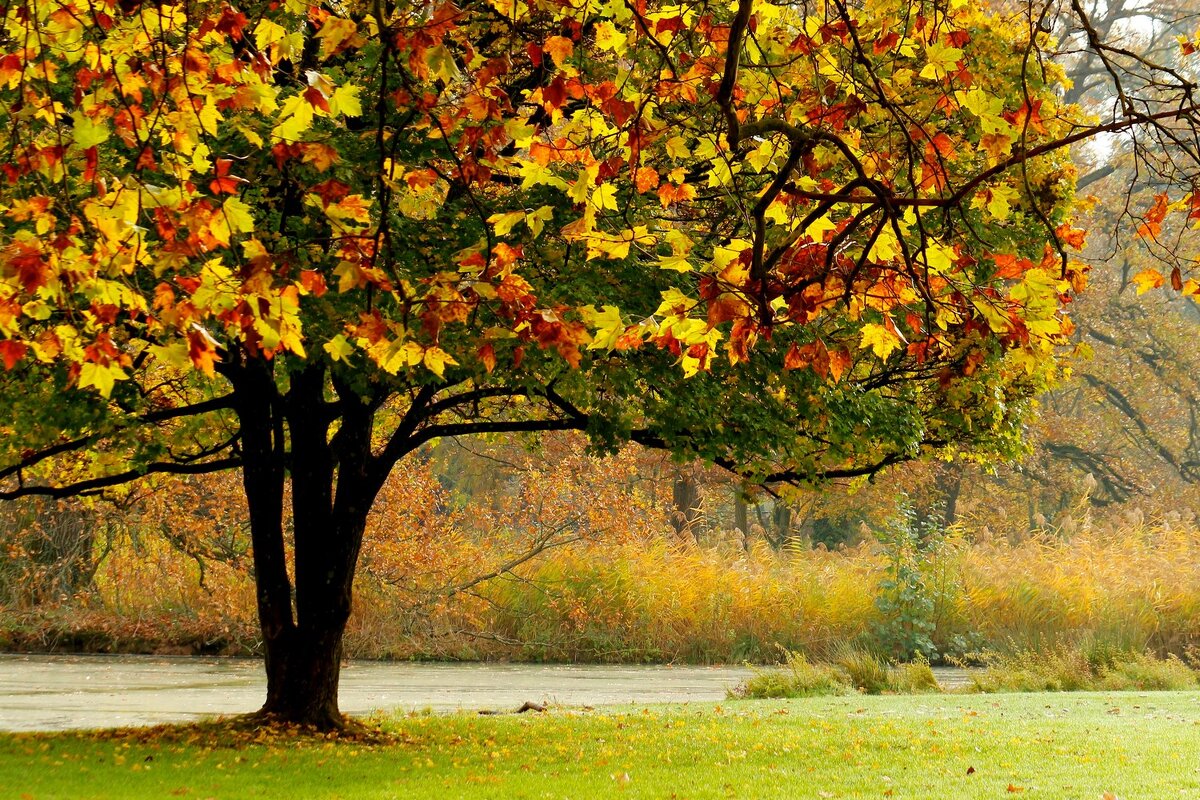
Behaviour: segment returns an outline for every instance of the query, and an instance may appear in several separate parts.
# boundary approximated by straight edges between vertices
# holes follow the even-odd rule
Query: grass
[[[1173,655],[1162,659],[1146,653],[1094,653],[1086,649],[1058,647],[1044,652],[1023,652],[991,658],[985,668],[971,672],[971,689],[981,692],[1024,692],[1113,690],[1128,691],[1196,689],[1200,675],[1196,670]]]
[[[0,795],[17,799],[88,798],[369,798],[856,798],[997,798],[1019,796],[1100,800],[1107,792],[1124,799],[1194,797],[1200,794],[1200,693],[830,697],[586,712],[557,711],[537,716],[419,716],[383,721],[389,744],[280,738],[257,744],[243,735],[229,740],[220,727],[174,728],[154,733],[21,735],[0,737]]]
[[[867,694],[907,694],[938,693],[941,689],[929,664],[923,661],[893,665],[867,651],[847,646],[839,649],[832,662],[811,662],[804,654],[784,650],[784,667],[758,670],[742,685],[730,692],[730,697],[760,699],[809,697],[831,695],[846,695],[861,692]]]
[[[984,693],[1027,692],[1129,691],[1180,691],[1197,689],[1200,678],[1193,654],[1187,663],[1172,655],[1162,659],[1151,653],[1128,652],[1081,643],[1072,647],[1060,646],[1041,652],[1030,651],[977,654],[986,666],[970,670],[965,691]],[[868,651],[848,646],[841,648],[831,662],[811,662],[804,654],[785,651],[783,667],[756,670],[754,675],[730,693],[731,697],[760,699],[844,695],[859,692],[867,694],[907,694],[938,693],[942,691],[929,664],[922,660],[894,665]]]

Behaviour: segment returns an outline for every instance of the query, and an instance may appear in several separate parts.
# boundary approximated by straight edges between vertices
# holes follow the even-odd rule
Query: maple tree
[[[0,99],[6,123],[0,292],[0,350],[8,408],[0,496],[92,494],[153,473],[191,474],[241,467],[249,512],[268,685],[264,716],[327,726],[340,724],[336,697],[340,650],[367,513],[394,463],[438,438],[510,431],[585,430],[601,449],[629,440],[710,461],[758,482],[866,475],[935,447],[967,447],[982,455],[1012,452],[1024,411],[1054,373],[1056,348],[1072,330],[1061,306],[1086,278],[1071,256],[1085,235],[1071,224],[1071,143],[1137,129],[1181,140],[1198,115],[1185,74],[1144,64],[1156,81],[1120,89],[1120,115],[1097,121],[1066,102],[1043,7],[997,12],[973,0],[699,4],[498,0],[486,2],[162,2],[56,0],[7,4],[0,58]],[[1070,12],[1108,63],[1127,57],[1104,49],[1083,8]]]

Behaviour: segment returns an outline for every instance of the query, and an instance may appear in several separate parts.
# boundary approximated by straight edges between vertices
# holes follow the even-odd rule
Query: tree
[[[585,430],[600,449],[628,440],[720,464],[755,482],[861,476],[935,448],[960,447],[995,456],[1013,452],[1025,410],[1055,372],[1055,348],[1071,330],[1060,305],[1086,278],[1066,252],[1084,238],[1070,223],[1071,143],[1138,128],[1175,134],[1198,120],[1189,82],[1166,72],[1115,120],[1095,122],[1060,100],[1063,71],[1047,60],[1046,8],[1005,16],[970,0],[704,4],[350,1],[346,4],[28,0],[6,6],[0,85],[7,134],[0,288],[0,347],[9,406],[1,496],[93,494],[146,475],[241,469],[248,506],[268,683],[264,717],[335,727],[340,648],[367,512],[394,463],[437,438],[510,431]]]

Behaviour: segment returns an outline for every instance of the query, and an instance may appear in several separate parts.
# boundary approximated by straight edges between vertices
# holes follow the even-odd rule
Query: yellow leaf
[[[927,63],[920,73],[921,78],[939,80],[946,77],[950,72],[956,68],[957,63],[963,56],[962,50],[951,47],[944,47],[937,43],[931,43],[927,49]]]
[[[360,117],[363,112],[359,95],[361,87],[354,85],[346,84],[335,89],[330,99],[330,110],[333,115],[341,115],[349,117]]]
[[[689,297],[676,288],[672,288],[661,292],[662,302],[654,313],[655,316],[662,317],[684,315],[698,304],[698,300]]]
[[[599,311],[591,304],[580,309],[581,313],[586,324],[595,329],[592,342],[588,346],[589,350],[601,349],[606,350],[611,350],[625,330],[625,324],[617,307],[610,305],[606,305]]]
[[[690,157],[691,153],[686,143],[686,139],[682,136],[674,136],[667,140],[666,145],[667,154],[674,159],[686,159]]]
[[[1010,216],[1012,204],[1018,200],[1020,194],[1015,188],[1008,186],[995,186],[990,189],[990,197],[986,206],[989,213],[998,220],[1005,220]]]
[[[1141,295],[1152,289],[1162,287],[1165,283],[1165,278],[1160,272],[1154,269],[1146,269],[1134,275],[1132,278],[1133,283],[1137,285],[1137,294]]]
[[[890,225],[885,225],[877,238],[868,255],[871,260],[877,263],[884,263],[892,261],[902,252],[898,241]]]
[[[533,161],[520,163],[519,168],[522,179],[521,189],[527,189],[540,184],[549,185],[564,190],[568,188],[566,182],[548,168]]]
[[[264,50],[271,45],[281,40],[287,35],[287,30],[270,19],[262,18],[256,27],[254,33],[256,45],[259,51]]]
[[[90,386],[96,388],[103,398],[109,397],[114,386],[116,380],[128,377],[122,368],[116,364],[102,365],[92,362],[85,362],[81,367],[78,383],[79,388],[86,388]]]
[[[599,209],[618,210],[616,198],[616,187],[610,184],[603,184],[595,189],[592,195],[592,201]]]
[[[546,222],[552,221],[554,210],[552,206],[544,206],[526,216],[526,222],[530,229],[535,239],[540,236]]]
[[[358,266],[352,262],[346,261],[342,261],[334,268],[334,274],[338,279],[338,289],[339,293],[344,293],[366,284],[366,277]]]
[[[425,350],[423,356],[423,362],[426,368],[433,372],[439,377],[444,377],[444,370],[447,365],[456,365],[459,363],[446,352],[436,345]]]
[[[883,325],[872,323],[868,323],[863,326],[861,333],[860,349],[870,348],[877,357],[886,361],[890,354],[900,347],[901,342],[898,335]]]
[[[837,226],[833,221],[829,219],[828,214],[820,217],[808,226],[805,231],[806,235],[815,243],[820,243],[824,241],[824,234],[828,231],[836,230]]]
[[[296,95],[285,100],[280,113],[281,122],[272,131],[272,137],[288,142],[294,142],[299,141],[302,134],[311,128],[314,115],[313,106],[301,95]]]
[[[514,211],[503,213],[494,214],[486,220],[494,227],[496,235],[501,236],[507,236],[515,225],[524,220],[525,216],[525,211]]]
[[[209,157],[211,153],[209,146],[204,143],[200,143],[194,149],[192,153],[192,166],[194,170],[200,173],[208,173],[212,168],[212,163]]]
[[[434,77],[438,78],[448,84],[455,82],[460,74],[458,67],[453,54],[446,46],[440,44],[429,48],[425,52],[424,62]]]
[[[741,257],[742,253],[753,246],[750,241],[741,239],[733,239],[726,244],[713,247],[713,263],[715,271],[719,272],[725,269],[732,261]]]
[[[255,227],[255,221],[249,205],[234,196],[225,201],[223,208],[225,216],[232,230],[239,233],[248,233],[253,231]]]
[[[347,340],[343,334],[339,334],[323,345],[323,348],[335,362],[347,360],[354,352],[354,346]]]
[[[693,271],[693,267],[686,255],[672,255],[659,257],[658,265],[660,269],[669,270],[684,273]]]
[[[944,274],[953,270],[957,259],[957,255],[952,247],[936,242],[930,242],[924,254],[926,263],[930,270],[936,274]]]
[[[152,356],[159,361],[166,365],[176,369],[188,369],[192,364],[187,343],[181,340],[177,340],[162,346],[152,345],[149,349]]]
[[[618,30],[611,22],[604,21],[597,24],[595,28],[595,39],[597,47],[603,50],[609,50],[619,55],[625,52],[627,48],[627,34]]]
[[[320,41],[321,46],[320,53],[321,58],[325,59],[334,54],[341,46],[354,37],[357,31],[357,26],[354,21],[339,17],[328,17],[322,25],[317,37]]]

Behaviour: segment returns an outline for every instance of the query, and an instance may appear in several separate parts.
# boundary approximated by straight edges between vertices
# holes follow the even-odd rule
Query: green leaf
[[[98,145],[108,140],[111,134],[109,127],[103,121],[97,122],[86,116],[80,111],[76,111],[72,114],[73,126],[73,140],[80,148],[87,149]]]

